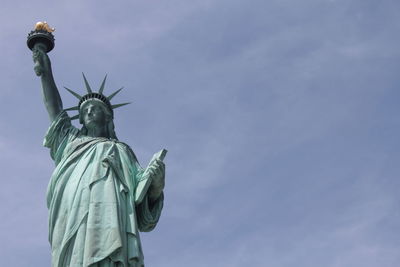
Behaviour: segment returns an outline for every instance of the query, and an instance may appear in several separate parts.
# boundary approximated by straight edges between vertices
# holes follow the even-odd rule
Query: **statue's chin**
[[[84,133],[85,135],[93,137],[104,137],[109,138],[109,136],[108,132],[105,128],[103,124],[100,124],[93,121],[92,121],[88,123],[85,123],[84,125],[86,129],[86,130]]]
[[[89,130],[95,130],[103,128],[105,126],[104,123],[101,123],[97,121],[94,119],[86,119],[85,123],[84,124],[85,127]]]

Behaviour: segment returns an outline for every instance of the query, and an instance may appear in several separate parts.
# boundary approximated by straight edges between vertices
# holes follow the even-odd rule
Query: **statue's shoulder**
[[[112,139],[111,139],[114,144],[119,148],[124,149],[128,149],[126,150],[130,149],[129,145],[125,143],[118,140]]]
[[[124,152],[131,157],[133,157],[137,162],[137,160],[136,156],[131,147],[127,144],[118,140],[115,140],[115,144],[117,145],[118,149]]]

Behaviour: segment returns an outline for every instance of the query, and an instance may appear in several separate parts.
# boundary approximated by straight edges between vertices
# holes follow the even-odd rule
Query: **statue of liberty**
[[[159,219],[163,205],[163,190],[165,182],[165,167],[163,161],[166,150],[161,151],[153,157],[147,168],[142,168],[130,147],[117,139],[113,124],[114,109],[128,103],[112,105],[110,101],[122,88],[109,96],[103,95],[106,79],[105,77],[98,91],[94,92],[83,74],[87,94],[81,95],[67,88],[78,100],[77,106],[69,109],[64,109],[60,95],[53,78],[50,59],[47,54],[54,46],[54,40],[47,24],[38,28],[38,22],[36,29],[28,37],[28,46],[33,50],[34,71],[41,79],[44,103],[49,115],[51,124],[45,136],[44,146],[50,148],[50,154],[56,166],[49,183],[47,193],[47,203],[49,211],[49,241],[51,245],[53,267],[120,267],[124,266],[135,267],[144,267],[139,231],[150,231],[154,229]],[[77,117],[82,125],[81,129],[74,127],[70,122]],[[78,110],[78,115],[71,117],[67,114],[67,110]]]

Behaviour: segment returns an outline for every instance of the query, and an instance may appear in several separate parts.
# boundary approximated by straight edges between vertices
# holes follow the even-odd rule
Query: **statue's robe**
[[[47,194],[47,203],[49,210],[49,239],[52,251],[52,267],[96,267],[109,267],[113,266],[140,267],[144,266],[139,231],[151,231],[156,225],[160,216],[163,204],[163,194],[155,203],[150,203],[146,196],[140,204],[134,202],[136,186],[142,176],[143,171],[131,149],[125,144],[114,139],[88,137],[81,134],[80,130],[71,125],[71,121],[66,112],[62,112],[52,123],[45,137],[44,146],[50,148],[50,154],[56,165],[49,184]]]

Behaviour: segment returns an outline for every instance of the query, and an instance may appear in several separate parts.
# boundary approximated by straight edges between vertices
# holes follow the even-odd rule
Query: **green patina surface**
[[[69,110],[76,110],[80,113],[75,116],[83,126],[80,130],[71,124],[71,120],[63,106],[61,98],[53,78],[50,59],[46,54],[55,46],[42,41],[50,42],[55,39],[43,38],[41,31],[39,39],[30,33],[28,45],[33,52],[34,66],[35,73],[41,78],[43,98],[51,123],[44,140],[44,145],[50,149],[50,154],[56,166],[49,183],[47,193],[47,203],[49,210],[49,239],[52,251],[52,267],[104,266],[110,267],[123,266],[138,267],[145,266],[139,231],[152,231],[160,218],[164,197],[163,190],[165,182],[165,168],[163,161],[166,151],[165,149],[156,154],[145,169],[140,166],[134,153],[129,146],[118,140],[114,131],[113,116],[113,109],[125,104],[111,105],[110,100],[118,91],[108,97],[103,95],[105,78],[98,93],[93,91],[84,76],[84,80],[88,93],[82,96],[68,89],[72,93],[79,99],[79,105]]]

